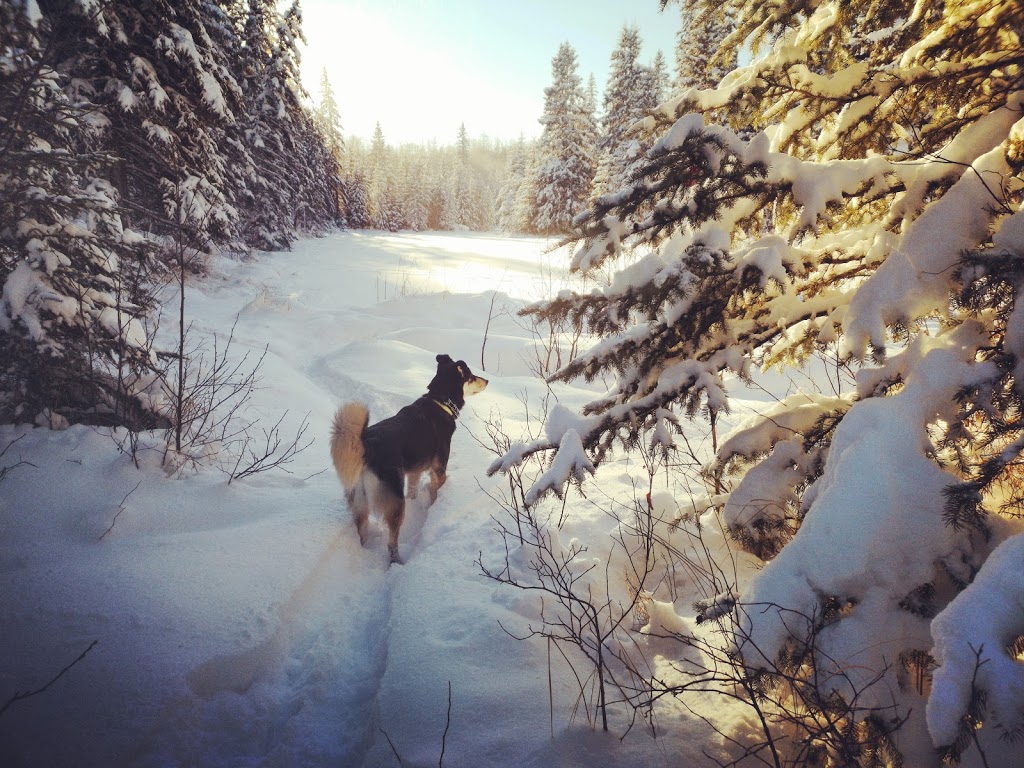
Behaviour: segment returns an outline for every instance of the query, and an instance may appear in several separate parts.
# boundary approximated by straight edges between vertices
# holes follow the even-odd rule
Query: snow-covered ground
[[[17,465],[0,484],[0,708],[17,693],[34,693],[93,646],[45,691],[14,701],[0,717],[0,766],[418,766],[443,765],[492,767],[701,765],[719,746],[700,719],[665,705],[657,739],[638,726],[622,741],[626,717],[612,717],[612,733],[604,734],[573,708],[578,689],[567,666],[552,661],[554,707],[549,707],[548,650],[544,642],[514,640],[498,624],[523,631],[538,611],[535,598],[484,578],[475,560],[498,562],[506,553],[491,516],[500,512],[490,497],[507,481],[484,475],[493,455],[477,442],[492,412],[513,428],[522,417],[521,393],[539,399],[545,388],[529,365],[532,339],[513,309],[564,287],[560,256],[545,253],[546,241],[465,235],[347,232],[297,243],[292,253],[259,254],[252,263],[218,259],[209,278],[191,284],[186,298],[195,333],[227,335],[237,315],[233,352],[268,350],[250,414],[272,424],[286,409],[285,429],[294,431],[307,413],[314,443],[287,468],[231,483],[215,468],[168,477],[157,450],[143,450],[138,469],[104,431],[78,425],[60,433],[38,428],[0,428],[0,450],[16,438],[0,466]],[[389,568],[382,532],[361,548],[326,451],[329,421],[340,402],[362,398],[376,421],[422,394],[443,351],[491,379],[489,389],[469,402],[454,438],[448,481],[430,510],[413,501],[400,540],[406,564]],[[607,516],[573,505],[564,535],[597,538],[613,527]],[[561,387],[558,398],[572,407],[592,398],[596,391]],[[609,494],[629,490],[628,469],[601,480]],[[484,327],[493,309],[482,370]]]

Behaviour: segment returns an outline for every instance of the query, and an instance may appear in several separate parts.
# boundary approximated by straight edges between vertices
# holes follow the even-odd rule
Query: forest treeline
[[[169,285],[185,289],[184,273],[201,270],[207,253],[287,249],[296,237],[336,228],[487,230],[563,234],[600,189],[619,183],[649,137],[627,133],[629,126],[656,104],[669,86],[662,56],[650,66],[639,64],[640,32],[625,26],[616,50],[599,120],[594,79],[584,89],[571,44],[564,44],[553,60],[539,140],[504,144],[469,138],[464,126],[452,146],[388,147],[380,125],[371,140],[342,139],[343,105],[337,104],[325,72],[317,104],[302,88],[299,66],[303,37],[300,4],[282,5],[270,0],[156,0],[143,6],[131,0],[1,0],[0,5],[0,264],[0,422],[51,418],[145,428],[175,422],[182,407],[168,408],[168,391],[182,395],[184,345],[184,302],[179,306],[177,351],[156,340]],[[694,35],[680,35],[693,49]]]
[[[641,59],[643,43],[638,27],[624,26],[610,55],[609,75],[600,99],[593,74],[584,82],[572,43],[563,43],[552,59],[551,84],[545,89],[540,138],[503,142],[487,138],[470,139],[463,124],[453,145],[387,145],[385,130],[378,124],[370,141],[355,137],[343,140],[344,104],[338,104],[327,71],[322,74],[315,115],[341,167],[339,212],[344,226],[393,230],[500,230],[513,233],[563,235],[572,231],[572,221],[601,194],[624,187],[657,137],[638,123],[672,93],[681,93],[692,87],[710,87],[729,70],[729,63],[707,67],[706,52],[715,48],[732,27],[720,20],[696,19],[685,9],[681,12],[673,77],[660,50],[645,64]]]

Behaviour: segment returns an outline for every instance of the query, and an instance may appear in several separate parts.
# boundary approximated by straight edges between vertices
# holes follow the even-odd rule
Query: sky
[[[680,14],[674,5],[660,14],[658,0],[521,0],[508,3],[485,0],[302,0],[303,26],[307,40],[302,59],[303,82],[314,101],[319,101],[321,77],[325,67],[339,107],[344,135],[370,137],[378,121],[389,144],[437,142],[442,145],[453,143],[463,122],[470,137],[486,136],[504,140],[539,136],[544,89],[552,83],[551,62],[562,42],[570,42],[578,53],[579,73],[585,84],[593,72],[600,95],[606,83],[610,58],[625,23],[638,25],[644,45],[640,61],[649,65],[660,48],[671,71]]]

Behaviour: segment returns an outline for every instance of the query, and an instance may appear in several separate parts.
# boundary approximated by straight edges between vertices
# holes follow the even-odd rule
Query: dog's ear
[[[453,362],[449,355],[445,354],[439,354],[436,356],[436,360],[439,364],[445,362],[449,363]]]

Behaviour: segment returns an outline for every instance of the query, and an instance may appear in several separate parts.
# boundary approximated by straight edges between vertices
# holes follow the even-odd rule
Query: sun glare
[[[304,5],[307,46],[303,52],[302,69],[304,83],[314,101],[319,101],[321,77],[325,67],[340,110],[343,134],[371,138],[376,123],[380,123],[386,140],[391,146],[407,142],[421,143],[433,139],[442,144],[454,143],[462,123],[471,136],[501,132],[496,138],[513,139],[520,134],[535,135],[540,106],[525,96],[489,83],[455,59],[445,41],[420,37],[414,28],[399,25],[382,13],[350,5],[342,8],[325,0],[311,0]]]

